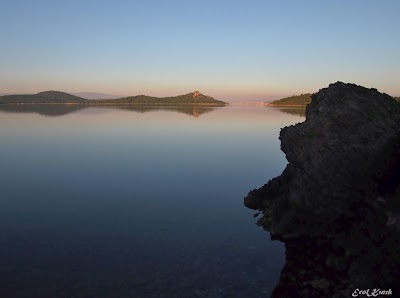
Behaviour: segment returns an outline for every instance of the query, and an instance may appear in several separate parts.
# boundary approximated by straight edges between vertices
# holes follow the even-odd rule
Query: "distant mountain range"
[[[8,95],[0,96],[0,103],[5,104],[19,104],[48,103],[61,103],[59,104],[66,103],[84,103],[89,102],[89,100],[66,93],[57,91],[47,91],[34,94],[20,94]]]
[[[120,96],[108,94],[103,93],[91,92],[79,92],[77,93],[71,93],[71,94],[82,98],[94,100],[98,100],[113,99],[124,97],[125,96],[118,95]]]
[[[104,93],[92,92],[79,92],[77,93],[67,93],[69,94],[86,99],[97,100],[112,99],[124,97],[126,96],[118,95],[113,95]],[[0,93],[0,96],[9,95],[11,95],[11,93]],[[17,95],[23,95],[22,93],[20,94],[14,94]]]
[[[148,104],[155,105],[159,104],[176,105],[226,105],[227,103],[215,99],[209,96],[204,95],[197,91],[183,95],[181,95],[170,97],[154,97],[143,95],[109,99],[90,100],[82,97],[58,91],[46,91],[35,94],[24,94],[6,95],[0,96],[0,104],[74,104],[97,105],[107,104],[111,105],[128,104],[139,104],[144,105]]]

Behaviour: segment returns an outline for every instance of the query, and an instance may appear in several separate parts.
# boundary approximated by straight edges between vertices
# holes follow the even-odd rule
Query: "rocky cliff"
[[[286,264],[282,272],[280,281],[272,295],[278,297],[330,297],[348,295],[357,288],[390,288],[395,291],[398,282],[400,258],[397,248],[399,244],[400,168],[400,106],[393,98],[374,89],[369,89],[352,84],[338,82],[312,95],[312,103],[306,107],[306,122],[283,128],[280,133],[281,147],[289,163],[281,175],[271,180],[261,188],[251,191],[243,202],[248,207],[262,212],[258,224],[271,233],[272,238],[282,241],[286,244]]]

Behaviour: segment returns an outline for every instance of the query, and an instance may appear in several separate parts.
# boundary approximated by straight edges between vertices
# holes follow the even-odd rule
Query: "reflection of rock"
[[[280,281],[273,294],[277,297],[315,297],[345,296],[357,288],[396,288],[399,275],[400,256],[398,250],[399,241],[400,161],[400,106],[390,97],[375,90],[338,82],[312,95],[312,103],[306,107],[306,122],[282,129],[280,139],[289,164],[280,176],[271,180],[260,189],[251,191],[245,199],[245,206],[262,211],[263,215],[257,223],[271,232],[271,236],[284,242],[286,246],[286,264],[282,272]]]

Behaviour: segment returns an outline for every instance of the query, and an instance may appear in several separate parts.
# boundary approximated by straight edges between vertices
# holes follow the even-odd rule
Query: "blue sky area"
[[[1,42],[0,69],[0,93],[29,93],[52,89],[69,92],[93,91],[121,95],[146,94],[160,96],[187,93],[197,89],[206,94],[228,101],[267,100],[289,95],[315,91],[339,80],[376,88],[391,95],[400,96],[400,1],[337,1],[171,1],[24,1],[0,1],[0,38]]]

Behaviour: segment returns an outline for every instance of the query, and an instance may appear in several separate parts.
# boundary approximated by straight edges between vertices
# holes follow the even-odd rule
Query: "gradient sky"
[[[143,94],[163,96],[187,93],[197,89],[204,93],[226,101],[267,100],[289,95],[315,91],[337,81],[351,82],[380,90],[394,96],[400,96],[400,0],[370,1],[257,1],[205,1],[177,0],[161,1],[94,1],[90,0],[48,1],[0,1],[0,93],[31,93],[50,89],[71,92],[91,91],[122,95],[132,95]]]

